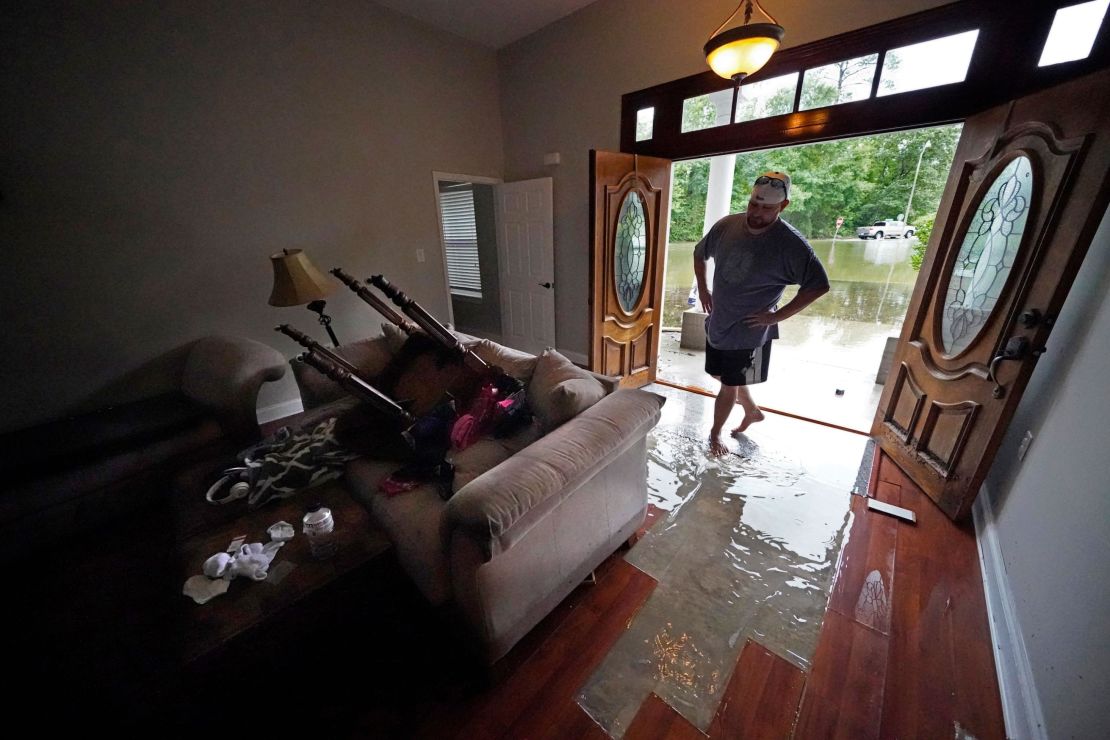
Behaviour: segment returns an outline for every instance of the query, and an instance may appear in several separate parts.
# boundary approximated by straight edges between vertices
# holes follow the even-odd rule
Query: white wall
[[[498,55],[505,148],[506,179],[517,180],[550,175],[554,180],[555,261],[557,346],[575,352],[589,352],[589,315],[580,308],[588,304],[589,286],[585,276],[589,274],[588,153],[590,149],[619,149],[620,98],[623,94],[707,70],[701,49],[710,34],[737,7],[734,0],[601,0],[503,49]],[[945,4],[946,0],[886,0],[877,3],[852,0],[789,2],[770,0],[765,5],[787,30],[784,47],[795,46]],[[558,151],[563,157],[559,166],[543,166],[543,154]]]
[[[1106,564],[1110,548],[1110,404],[1108,377],[1110,358],[1110,219],[1105,216],[1048,343],[1048,352],[1040,360],[988,478],[986,489],[1006,574],[1015,614],[1049,738],[1110,738],[1110,717],[1105,709],[1110,690],[1110,573]],[[1017,461],[1017,447],[1026,430],[1034,432],[1034,440],[1023,461]]]
[[[300,348],[271,329],[287,321],[324,340],[308,310],[267,306],[272,277],[268,256],[285,248],[304,248],[320,269],[343,266],[359,278],[381,271],[439,316],[447,309],[432,176],[433,170],[501,177],[503,160],[496,53],[360,0],[252,0],[119,3],[101,2],[8,2],[0,12],[0,241],[5,251],[0,301],[0,429],[15,428],[83,403],[99,405],[134,390],[134,372],[190,339],[215,332],[250,336],[294,356]],[[380,319],[343,287],[328,303],[341,341],[373,334]],[[294,396],[292,381],[264,392],[263,406]],[[422,247],[429,261],[417,264],[415,249]]]

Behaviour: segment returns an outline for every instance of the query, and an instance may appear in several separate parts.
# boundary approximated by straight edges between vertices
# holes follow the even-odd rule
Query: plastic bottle
[[[308,540],[312,556],[317,559],[325,559],[334,555],[338,545],[334,532],[334,521],[331,510],[317,503],[309,507],[302,520],[302,531]]]

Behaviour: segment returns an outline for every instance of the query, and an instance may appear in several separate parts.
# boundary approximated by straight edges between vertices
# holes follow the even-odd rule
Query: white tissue
[[[269,566],[278,550],[285,542],[273,541],[265,545],[258,543],[244,544],[233,557],[226,572],[223,577],[230,579],[242,575],[257,581],[265,580]]]
[[[267,578],[269,567],[279,549],[284,545],[284,541],[274,541],[265,544],[259,543],[244,544],[231,554],[225,552],[215,553],[206,560],[203,566],[203,574],[190,577],[184,584],[183,593],[192,598],[199,604],[203,604],[228,590],[229,581],[238,576],[243,576],[256,581],[261,581]]]
[[[203,604],[227,591],[230,583],[223,579],[212,579],[202,575],[195,575],[186,580],[183,589],[183,594],[190,597],[198,604]]]
[[[220,578],[224,576],[230,566],[232,560],[232,556],[224,551],[213,555],[206,560],[203,566],[203,574],[211,578]]]
[[[267,530],[272,540],[284,542],[292,539],[295,534],[295,530],[293,526],[287,522],[283,521],[279,521],[271,525]]]

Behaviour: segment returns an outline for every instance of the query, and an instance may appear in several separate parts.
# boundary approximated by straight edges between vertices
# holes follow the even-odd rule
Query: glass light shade
[[[727,79],[750,75],[763,67],[780,44],[784,34],[784,28],[775,24],[749,24],[728,30],[713,37],[705,45],[704,49],[708,64],[716,74]]]

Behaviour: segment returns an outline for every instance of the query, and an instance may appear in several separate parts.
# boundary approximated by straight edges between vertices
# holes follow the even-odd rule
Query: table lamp
[[[307,304],[308,309],[318,314],[320,324],[324,326],[333,345],[339,347],[339,342],[331,326],[332,319],[324,312],[326,304],[325,297],[337,288],[335,281],[322,274],[311,262],[301,249],[283,249],[281,253],[270,255],[274,275],[272,292],[268,304],[275,306],[291,306]]]

